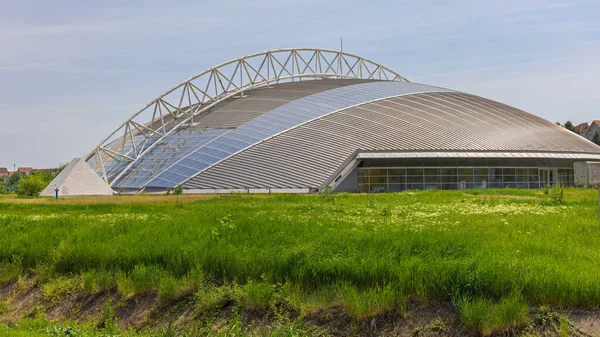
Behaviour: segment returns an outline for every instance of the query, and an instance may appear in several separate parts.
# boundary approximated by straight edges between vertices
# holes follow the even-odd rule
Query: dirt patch
[[[565,313],[571,322],[582,332],[591,336],[600,336],[600,311],[578,310],[574,310]]]
[[[393,311],[365,320],[356,320],[346,314],[344,308],[338,305],[316,311],[308,314],[304,317],[304,321],[312,325],[322,327],[328,330],[332,336],[346,336],[350,335],[363,336],[469,336],[470,334],[457,318],[455,311],[450,303],[440,302],[423,303],[418,301],[411,301],[408,312],[404,313]]]
[[[135,295],[127,299],[119,305],[118,304],[116,312],[119,322],[120,328],[124,330],[133,329],[137,328],[147,323],[147,319],[150,315],[151,311],[158,305],[159,299],[156,292],[148,292]]]
[[[0,301],[8,301],[17,293],[19,289],[18,290],[19,287],[17,283],[17,278],[13,278],[2,285],[0,287]]]

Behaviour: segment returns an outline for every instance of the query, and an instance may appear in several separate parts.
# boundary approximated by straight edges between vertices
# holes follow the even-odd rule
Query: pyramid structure
[[[99,177],[93,169],[88,165],[84,159],[76,158],[69,163],[41,193],[40,196],[55,196],[55,188],[59,189],[59,196],[109,195],[114,193],[112,189],[103,179]]]

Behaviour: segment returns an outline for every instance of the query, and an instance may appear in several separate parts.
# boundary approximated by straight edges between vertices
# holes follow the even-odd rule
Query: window
[[[539,188],[546,185],[540,183],[540,172],[557,173],[558,181],[566,186],[574,186],[574,180],[573,169],[565,168],[556,169],[542,168],[521,168],[477,167],[433,167],[417,168],[413,167],[367,168],[360,167],[357,173],[358,191],[369,192],[381,192],[386,191],[395,192],[413,189],[440,189],[447,190],[481,188]]]

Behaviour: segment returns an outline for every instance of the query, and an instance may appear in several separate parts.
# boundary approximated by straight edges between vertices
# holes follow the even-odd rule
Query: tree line
[[[0,181],[0,193],[7,194],[16,194],[21,197],[37,197],[51,182],[56,177],[53,173],[47,171],[33,172],[26,176],[25,177],[18,171],[13,173],[7,181]],[[57,176],[67,164],[61,164],[57,170]]]

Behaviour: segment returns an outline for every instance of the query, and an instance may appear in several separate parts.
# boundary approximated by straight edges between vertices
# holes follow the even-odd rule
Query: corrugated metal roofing
[[[556,158],[565,159],[588,160],[600,160],[600,154],[572,153],[531,152],[436,152],[430,151],[432,152],[361,152],[356,154],[356,159],[379,159],[383,158],[387,159],[406,158],[438,158],[442,157],[447,158],[533,158]]]
[[[600,147],[551,122],[512,107],[480,97],[458,92],[443,92],[437,88],[420,94],[418,90],[399,95],[345,108],[338,106],[332,107],[332,112],[281,132],[218,163],[185,183],[183,187],[198,189],[269,187],[276,188],[301,188],[322,186],[350,156],[358,151],[369,152],[380,151],[397,152],[412,151],[417,156],[427,157],[428,152],[447,152],[466,157],[472,155],[485,157],[489,152],[500,152],[525,157],[537,152],[544,153],[546,157],[563,158],[573,158],[570,154],[593,155],[600,155]],[[314,95],[306,98],[314,106],[327,106],[323,98]],[[350,98],[341,96],[340,101]],[[306,114],[312,113],[310,107]],[[354,88],[367,85],[355,85]]]

